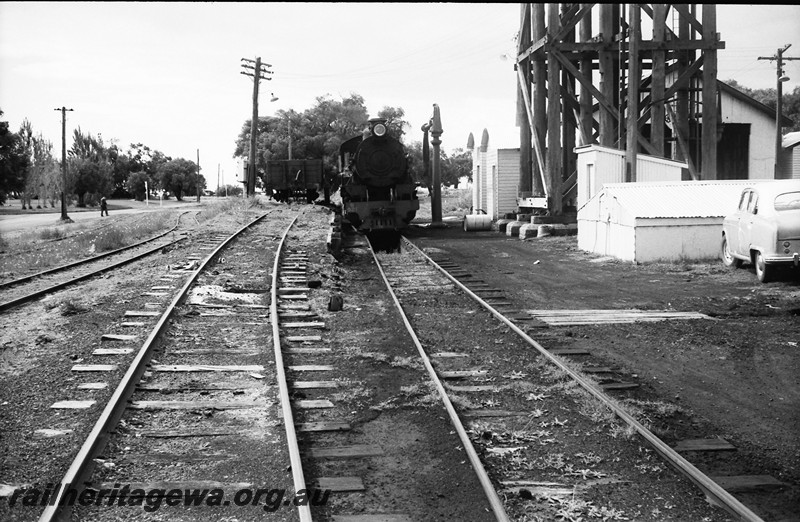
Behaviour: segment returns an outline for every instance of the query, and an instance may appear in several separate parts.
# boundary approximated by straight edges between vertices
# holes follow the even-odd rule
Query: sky
[[[238,163],[232,156],[241,127],[252,115],[252,78],[241,74],[242,57],[271,64],[272,80],[260,82],[259,116],[273,116],[277,110],[306,111],[318,97],[328,95],[337,101],[354,93],[362,96],[372,117],[384,106],[403,108],[410,126],[405,135],[411,140],[422,140],[421,126],[431,118],[434,103],[439,104],[443,128],[442,147],[448,151],[465,147],[470,132],[479,143],[483,129],[488,129],[491,147],[519,147],[519,132],[516,126],[516,75],[512,66],[519,26],[520,3],[234,3],[12,2],[0,1],[0,107],[13,132],[28,118],[34,130],[53,143],[55,156],[61,155],[61,112],[55,108],[68,108],[66,125],[68,149],[75,127],[126,149],[130,143],[142,143],[174,158],[199,159],[210,189],[216,187],[219,173],[222,183],[234,183]],[[758,56],[774,56],[779,48],[794,44],[783,56],[800,56],[800,5],[717,5],[717,29],[727,47],[719,53],[718,79],[733,79],[750,88],[775,88],[776,64]],[[785,93],[800,85],[800,60],[786,62]]]

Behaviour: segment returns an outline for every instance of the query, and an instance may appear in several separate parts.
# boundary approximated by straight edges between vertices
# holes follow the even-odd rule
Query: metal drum
[[[475,214],[465,216],[463,227],[464,231],[486,231],[491,230],[492,221],[491,216],[483,214],[481,215],[473,215]]]

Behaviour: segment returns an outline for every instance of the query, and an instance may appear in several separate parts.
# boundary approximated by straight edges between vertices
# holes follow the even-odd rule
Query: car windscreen
[[[778,195],[774,201],[774,207],[776,211],[800,210],[800,191],[795,192],[790,192]]]

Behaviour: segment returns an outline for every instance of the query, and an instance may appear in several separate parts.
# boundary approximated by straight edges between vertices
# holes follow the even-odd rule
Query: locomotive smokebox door
[[[354,160],[356,173],[363,183],[373,187],[390,187],[405,179],[407,168],[407,161],[403,145],[399,141],[386,139],[382,137],[371,136],[362,142],[355,156]]]

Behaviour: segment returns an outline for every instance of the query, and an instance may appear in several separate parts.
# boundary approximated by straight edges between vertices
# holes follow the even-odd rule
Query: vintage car
[[[776,268],[782,265],[798,267],[800,263],[800,180],[782,180],[756,183],[742,191],[737,210],[723,220],[721,251],[722,261],[726,266],[738,267],[744,262],[753,263],[759,281],[767,282],[774,278]]]

